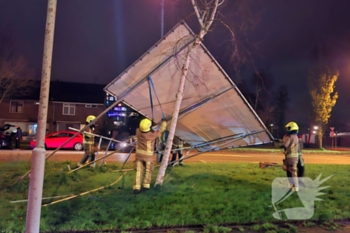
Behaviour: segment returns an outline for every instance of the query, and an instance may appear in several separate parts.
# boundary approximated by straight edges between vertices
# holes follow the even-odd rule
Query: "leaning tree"
[[[191,0],[194,13],[199,24],[199,33],[195,35],[193,43],[188,46],[184,56],[179,59],[178,63],[181,70],[181,76],[179,80],[179,86],[176,95],[175,105],[170,126],[169,127],[169,133],[163,158],[156,180],[155,185],[162,185],[172,148],[173,140],[177,124],[181,103],[183,98],[185,85],[187,76],[191,71],[189,70],[191,62],[195,62],[195,56],[192,56],[193,50],[202,44],[205,36],[213,29],[213,23],[217,23],[227,29],[228,35],[227,39],[221,38],[224,42],[229,43],[230,50],[230,62],[237,74],[240,66],[246,61],[252,61],[251,55],[245,45],[246,40],[239,40],[237,31],[245,31],[254,21],[249,13],[249,3],[245,1],[206,0]],[[232,17],[227,17],[229,13]],[[244,32],[239,35],[244,36]]]

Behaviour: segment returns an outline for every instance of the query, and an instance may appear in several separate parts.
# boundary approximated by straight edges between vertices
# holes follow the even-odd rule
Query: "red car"
[[[59,147],[65,142],[73,136],[77,132],[71,131],[60,131],[47,135],[45,138],[45,148],[50,149],[55,149]],[[78,135],[77,135],[70,141],[61,148],[66,149],[82,150],[83,148],[83,135],[79,133]],[[31,141],[30,142],[30,147],[31,149],[35,148],[36,144],[36,140],[35,139]]]

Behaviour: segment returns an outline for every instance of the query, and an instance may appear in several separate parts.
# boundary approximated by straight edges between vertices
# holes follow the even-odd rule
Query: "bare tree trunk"
[[[167,142],[161,166],[160,166],[158,174],[156,179],[155,186],[163,184],[165,174],[169,159],[170,153],[172,148],[173,140],[176,128],[179,113],[183,96],[187,74],[191,60],[191,53],[193,49],[200,45],[204,37],[207,33],[215,17],[218,7],[222,4],[224,0],[222,0],[219,4],[219,0],[215,0],[213,4],[211,14],[210,13],[210,7],[207,6],[205,11],[201,14],[198,6],[195,0],[191,0],[194,9],[199,23],[201,27],[199,34],[196,37],[196,39],[193,43],[188,49],[183,63],[180,81],[176,98],[175,106],[170,127]],[[209,15],[211,16],[204,23],[204,18]]]
[[[310,123],[309,133],[308,142],[306,143],[310,144],[311,140],[312,132],[313,132],[312,127],[313,127],[313,123]]]
[[[191,46],[188,50],[186,55],[185,62],[185,63],[182,68],[182,72],[178,91],[176,98],[175,106],[173,114],[166,146],[161,166],[160,166],[158,174],[155,185],[162,184],[163,182],[165,173],[169,159],[170,154],[177,123],[179,113],[181,104],[183,97],[184,88],[187,74],[190,62],[190,57],[193,46]]]

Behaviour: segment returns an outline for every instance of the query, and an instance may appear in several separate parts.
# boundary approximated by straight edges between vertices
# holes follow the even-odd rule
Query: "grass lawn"
[[[132,194],[134,171],[130,171],[115,185],[68,200],[42,207],[40,231],[97,230],[116,229],[127,230],[139,228],[199,225],[204,225],[206,230],[212,232],[223,232],[231,230],[225,223],[252,224],[238,229],[248,228],[252,229],[276,230],[276,224],[287,220],[278,220],[273,217],[274,210],[271,204],[271,184],[276,177],[284,177],[285,173],[278,167],[271,167],[264,169],[260,169],[257,164],[233,163],[218,164],[220,163],[187,163],[182,167],[168,168],[166,179],[163,185],[137,195]],[[77,194],[115,182],[122,173],[115,171],[122,166],[119,164],[108,164],[100,168],[87,167],[67,175],[67,162],[51,162],[46,163],[43,197],[50,197]],[[315,202],[316,207],[312,220],[330,221],[336,219],[350,218],[350,188],[349,184],[350,166],[340,165],[307,165],[306,176],[313,180],[322,172],[321,179],[336,174],[320,186],[331,186],[322,191],[326,194],[318,197],[324,200]],[[3,215],[0,219],[0,229],[5,232],[23,232],[25,227],[27,202],[22,202],[10,203],[10,201],[27,199],[29,180],[27,179],[13,186],[13,182],[21,175],[30,169],[30,164],[23,162],[0,163],[2,174],[0,181],[0,211]],[[303,206],[299,200],[292,197],[293,203],[287,201],[285,206],[290,207]],[[288,228],[277,232],[295,232],[295,225]],[[60,199],[45,199],[42,203],[51,203]],[[154,173],[154,180],[157,174],[157,167]],[[75,163],[70,163],[72,168]],[[128,164],[128,169],[133,165]]]

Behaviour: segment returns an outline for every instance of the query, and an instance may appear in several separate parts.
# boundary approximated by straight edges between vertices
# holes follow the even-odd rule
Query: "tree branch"
[[[207,33],[214,20],[217,10],[218,6],[218,1],[220,0],[215,0],[214,5],[214,7],[211,13],[211,15],[208,21],[205,22],[205,30]],[[221,0],[224,1],[226,0]]]
[[[205,28],[205,27],[201,18],[202,18],[197,5],[196,0],[191,0],[192,4],[194,9],[199,23],[201,27],[201,29],[204,28]]]
[[[30,93],[33,90],[34,84],[33,80],[34,76],[34,70],[29,67],[26,59],[22,56],[15,53],[11,43],[5,44],[6,40],[1,40],[0,49],[0,103],[5,99],[15,97],[23,96]]]
[[[224,2],[226,0],[222,0],[222,1],[218,3],[218,6],[221,6]]]

